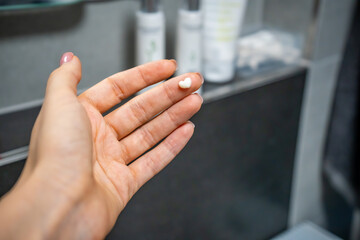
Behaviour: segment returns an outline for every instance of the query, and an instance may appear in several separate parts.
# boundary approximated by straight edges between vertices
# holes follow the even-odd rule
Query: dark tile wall
[[[13,186],[16,182],[19,177],[22,170],[24,166],[25,161],[20,161],[6,165],[0,167],[0,197],[7,193]]]
[[[107,239],[266,239],[286,228],[296,141],[305,74],[301,72],[298,76],[205,105],[193,120],[196,125],[194,137],[186,148],[170,166],[147,184],[135,195],[119,218],[115,227]]]
[[[13,112],[1,115],[0,116],[0,153],[8,151],[13,150],[20,147],[26,146],[29,144],[31,132],[37,116],[40,110],[40,107],[33,107],[35,108],[26,109],[21,111]]]

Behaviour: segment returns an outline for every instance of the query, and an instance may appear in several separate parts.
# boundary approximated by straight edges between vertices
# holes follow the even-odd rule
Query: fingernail
[[[192,94],[199,96],[203,103],[203,98],[202,97],[198,92],[197,94],[196,92]]]
[[[201,73],[197,72],[196,74],[201,78],[202,82],[202,85],[204,83],[204,79]]]
[[[170,61],[174,64],[176,68],[175,71],[176,73],[178,71],[178,67],[177,62],[175,59],[167,59]]]
[[[193,128],[195,128],[195,124],[193,122],[189,121],[187,122],[191,124],[192,124]]]
[[[72,52],[67,52],[63,54],[60,60],[60,66],[63,64],[71,61],[74,55]]]
[[[173,62],[176,67],[177,65],[177,61],[174,59],[169,59],[169,61]]]

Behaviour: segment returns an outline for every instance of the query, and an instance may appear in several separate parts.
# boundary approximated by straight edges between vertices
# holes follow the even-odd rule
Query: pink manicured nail
[[[67,52],[63,54],[60,60],[60,66],[63,64],[71,61],[74,55],[72,52]]]

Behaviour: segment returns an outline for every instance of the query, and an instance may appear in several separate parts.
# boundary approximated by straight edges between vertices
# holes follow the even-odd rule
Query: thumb
[[[67,52],[62,55],[60,62],[60,67],[54,70],[51,74],[48,81],[46,91],[46,98],[50,95],[66,94],[71,93],[76,95],[77,91],[77,86],[80,81],[81,77],[81,63],[78,57],[77,57],[71,52]]]

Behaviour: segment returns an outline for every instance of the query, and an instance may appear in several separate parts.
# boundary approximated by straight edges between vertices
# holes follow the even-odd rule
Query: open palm
[[[71,60],[53,72],[49,79],[44,104],[34,127],[31,140],[29,155],[25,169],[17,186],[29,184],[27,179],[40,179],[51,189],[44,194],[44,205],[51,204],[54,210],[58,206],[58,212],[54,211],[54,216],[63,215],[63,220],[57,222],[57,233],[68,239],[76,233],[82,234],[83,238],[103,238],[109,232],[123,208],[140,187],[160,171],[181,151],[193,134],[194,125],[188,121],[200,108],[202,99],[198,94],[191,94],[200,87],[203,81],[201,75],[194,73],[173,78],[134,98],[104,116],[103,114],[141,89],[170,77],[176,69],[176,62],[172,60],[162,60],[146,64],[111,76],[100,82],[80,95],[76,97],[76,87],[81,77],[81,63],[75,55]],[[186,77],[192,78],[192,86],[188,89],[179,88],[178,83]],[[40,190],[44,193],[44,187]]]

